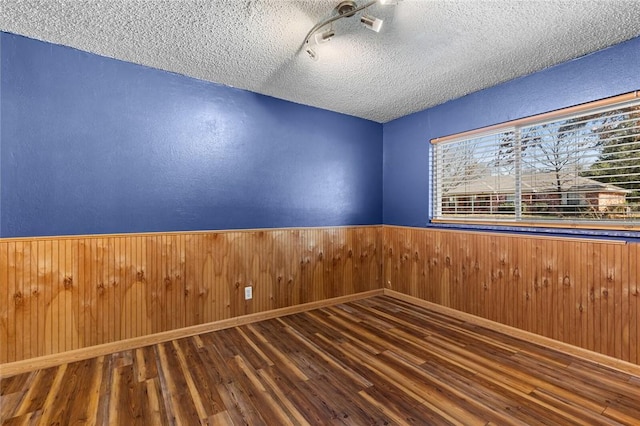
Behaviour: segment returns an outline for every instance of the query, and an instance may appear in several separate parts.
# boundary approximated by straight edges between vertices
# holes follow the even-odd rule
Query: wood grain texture
[[[290,306],[382,288],[382,226],[363,227],[284,229],[262,230],[9,239],[0,240],[0,364],[7,363],[99,345]],[[253,300],[244,301],[244,286],[253,286]]]
[[[44,369],[60,365],[102,356],[146,346],[154,345],[200,334],[239,326],[269,319],[293,314],[305,311],[380,295],[384,293],[385,289],[376,289],[363,292],[284,307],[225,319],[147,335],[82,348],[4,364],[0,364],[0,378],[11,376],[38,369]]]
[[[336,424],[371,425],[449,424],[458,425],[637,425],[640,417],[640,375],[627,373],[579,358],[446,314],[389,297],[378,296],[131,350],[0,379],[0,421],[4,424],[154,424],[303,425]]]
[[[640,365],[639,245],[593,240],[541,238],[483,233],[468,233],[384,226],[372,227],[289,229],[17,239],[0,240],[0,364],[42,357],[114,342],[119,342],[193,326],[378,289],[382,286],[438,304]],[[254,300],[243,300],[243,286],[254,286]]]
[[[640,300],[638,292],[640,251],[638,244],[591,240],[540,238],[502,234],[476,233],[384,226],[384,271],[386,288],[447,307],[636,364],[640,364],[640,328],[637,323]]]

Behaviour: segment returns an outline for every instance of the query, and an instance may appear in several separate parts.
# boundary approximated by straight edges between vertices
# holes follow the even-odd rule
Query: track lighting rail
[[[322,33],[320,38],[314,39],[312,44],[311,42],[314,36],[323,28],[342,18],[352,17],[357,13],[366,9],[377,3],[386,4],[397,4],[399,0],[377,0],[369,1],[361,6],[357,6],[356,2],[351,0],[343,0],[334,10],[338,13],[328,18],[313,26],[307,34],[301,47],[309,56],[312,60],[318,60],[318,55],[313,46],[316,43],[329,41],[335,34],[332,28]],[[368,28],[376,32],[380,30],[382,23],[380,19],[368,15],[361,17],[360,22]]]

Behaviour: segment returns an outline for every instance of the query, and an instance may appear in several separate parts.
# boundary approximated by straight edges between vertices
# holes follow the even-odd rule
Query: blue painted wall
[[[434,138],[558,109],[640,89],[640,37],[627,42],[470,95],[446,103],[384,124],[383,138],[383,220],[384,224],[400,225],[421,227],[428,226],[430,202],[429,195],[429,141]]]
[[[427,226],[429,211],[429,139],[640,89],[640,38],[381,125],[367,121],[106,58],[6,33],[0,33],[0,237],[184,230],[384,224]]]
[[[188,230],[381,224],[382,218],[382,128],[380,124],[111,59],[10,34],[0,32],[0,237]]]

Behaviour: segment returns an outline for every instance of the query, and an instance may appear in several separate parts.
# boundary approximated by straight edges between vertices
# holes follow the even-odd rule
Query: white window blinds
[[[640,102],[635,93],[615,98],[610,101],[584,105],[537,117],[533,117],[434,141],[433,169],[434,221],[483,221],[534,224],[561,224],[623,226],[640,226]]]

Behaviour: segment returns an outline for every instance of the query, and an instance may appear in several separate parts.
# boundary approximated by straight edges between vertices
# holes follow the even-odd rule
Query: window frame
[[[513,132],[519,135],[519,129],[529,126],[539,126],[543,124],[582,114],[594,114],[612,107],[618,104],[640,100],[640,91],[636,90],[628,93],[556,110],[489,126],[441,137],[430,139],[429,162],[431,172],[429,178],[431,212],[429,222],[433,224],[490,226],[497,228],[521,227],[525,228],[580,229],[634,231],[640,230],[640,220],[607,222],[603,221],[591,221],[564,219],[528,220],[515,213],[512,218],[491,219],[487,217],[475,218],[467,216],[462,218],[442,217],[442,208],[444,204],[437,176],[438,164],[437,145],[443,143],[461,141]],[[514,208],[516,213],[521,211],[522,197],[515,197]],[[521,184],[521,179],[516,179],[515,184],[518,188]],[[520,153],[520,149],[515,149],[517,157]],[[516,161],[517,167],[520,167],[520,161]]]

